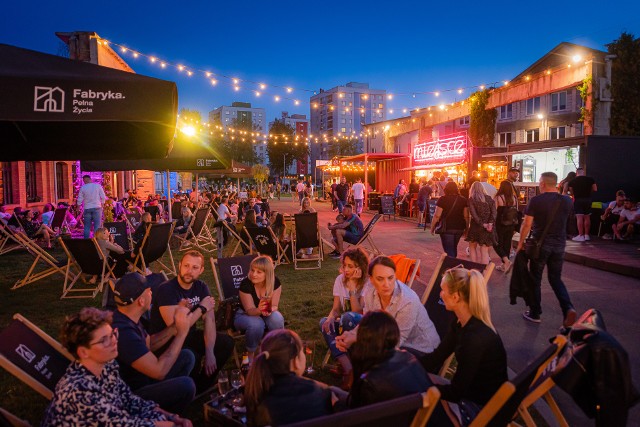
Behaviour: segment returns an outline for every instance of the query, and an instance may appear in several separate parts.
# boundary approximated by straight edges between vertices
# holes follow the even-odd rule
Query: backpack
[[[506,206],[505,205],[500,220],[501,225],[506,226],[513,226],[519,224],[519,212],[516,205]]]

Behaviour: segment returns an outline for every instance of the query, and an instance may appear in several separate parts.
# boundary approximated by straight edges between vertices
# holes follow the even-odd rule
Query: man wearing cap
[[[189,375],[195,365],[195,357],[191,351],[181,349],[189,329],[189,317],[200,317],[200,311],[191,314],[185,306],[176,311],[174,320],[170,326],[150,337],[139,320],[150,308],[152,297],[152,292],[144,276],[138,273],[127,273],[116,282],[113,290],[117,308],[114,312],[112,327],[119,330],[118,349],[118,360],[122,378],[139,397],[157,402],[166,411],[179,413],[183,412],[191,402],[195,394],[195,385]],[[157,357],[154,352],[176,336],[166,350]],[[209,309],[213,309],[213,301],[203,302]]]
[[[234,347],[234,340],[229,335],[216,333],[215,316],[214,311],[202,306],[205,301],[212,300],[208,286],[198,279],[204,270],[204,257],[199,251],[191,250],[184,254],[179,264],[179,272],[177,277],[161,284],[155,292],[151,312],[151,332],[155,333],[164,329],[173,322],[176,310],[183,304],[193,311],[198,310],[203,312],[204,330],[198,330],[195,325],[199,317],[189,317],[189,324],[190,328],[183,346],[193,351],[196,357],[196,370],[191,373],[199,390],[210,387],[220,367],[222,368],[230,356]],[[204,361],[200,371],[200,361],[204,356]]]

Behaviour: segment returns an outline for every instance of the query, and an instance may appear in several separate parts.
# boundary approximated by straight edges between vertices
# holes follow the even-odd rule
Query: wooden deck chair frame
[[[551,394],[551,390],[556,384],[550,376],[543,378],[547,372],[543,368],[552,367],[553,361],[563,349],[567,342],[567,338],[563,335],[558,335],[554,340],[558,347],[554,354],[550,358],[549,363],[539,369],[533,382],[533,386],[518,408],[518,412],[524,421],[527,427],[535,427],[536,424],[529,412],[529,408],[538,400],[542,398],[546,401],[558,423],[562,427],[570,427],[556,401]]]
[[[28,250],[35,258],[33,262],[24,277],[16,282],[11,289],[14,290],[49,276],[53,274],[58,273],[66,277],[66,266],[62,266],[60,262],[44,249],[39,246],[25,235],[20,233],[10,231],[8,232],[13,233],[13,238],[20,242],[21,246]],[[36,267],[42,262],[49,266],[45,269],[40,271],[36,271]]]
[[[499,426],[510,424],[513,419],[518,414],[520,406],[527,395],[531,386],[536,378],[546,369],[557,354],[561,343],[554,341],[540,354],[521,371],[516,376],[513,380],[505,382],[492,397],[482,409],[471,423],[469,427]]]
[[[218,271],[218,259],[214,259],[213,257],[210,257],[210,262],[216,284],[217,290],[220,300],[223,300],[231,296],[226,295],[224,291],[222,286],[220,274]],[[237,367],[240,368],[241,366],[241,361],[235,346],[235,340],[237,340],[244,337],[244,334],[234,329],[229,329],[225,332],[234,339],[233,357]],[[247,257],[251,257],[252,260],[258,256],[254,254],[244,255]],[[234,257],[225,258],[225,261],[231,261]],[[243,256],[237,258],[243,258]]]
[[[257,250],[258,246],[265,246],[261,243],[256,241],[251,235],[248,228],[244,227],[243,231],[244,231],[249,240],[249,241],[253,243],[250,247],[250,253],[258,252],[261,255],[267,255],[272,257],[275,266],[285,263],[290,263],[290,261],[286,254],[286,250],[289,245],[284,248],[283,249],[270,227],[257,227],[256,230],[265,230],[265,232],[269,237],[270,241],[272,242],[276,249],[275,258],[273,254],[264,252],[264,253]]]
[[[1,221],[0,226],[0,255],[2,255],[17,249],[23,248],[26,249],[22,243],[13,235],[15,234],[4,221]]]
[[[222,221],[221,224],[234,239],[236,239],[236,244],[230,257],[234,257],[243,244],[248,250],[250,254],[251,251],[251,240],[247,241],[241,237],[241,236],[234,227],[233,227],[226,221]]]
[[[411,421],[410,427],[424,427],[431,417],[440,399],[440,392],[434,385],[422,393],[418,393],[368,405],[353,409],[349,409],[325,416],[311,419],[287,425],[289,427],[323,427],[329,425],[341,427],[372,425],[379,425],[380,417],[384,418],[403,415],[410,411],[417,410]]]
[[[144,275],[147,269],[152,262],[156,262],[164,269],[163,271],[168,275],[176,276],[177,272],[172,252],[170,246],[170,241],[175,224],[173,221],[170,223],[152,223],[147,228],[142,242],[133,249],[137,251],[135,258],[131,263],[134,271],[136,271]],[[165,251],[168,251],[171,266],[168,266],[160,260],[164,254],[164,253],[155,259],[150,261],[146,259],[144,254],[145,250],[150,243],[150,234],[158,228],[167,228],[167,236],[162,236],[166,241],[166,247]]]
[[[60,299],[73,298],[94,298],[97,293],[103,290],[104,284],[111,281],[115,282],[116,278],[113,272],[113,267],[109,265],[108,258],[102,251],[95,238],[87,239],[67,239],[57,238],[68,258],[65,279],[63,286],[63,293]],[[94,275],[97,272],[85,272],[73,251],[69,246],[71,244],[76,244],[81,241],[86,242],[88,247],[88,242],[92,243],[95,250],[93,254],[95,257],[94,261],[101,264],[101,272],[95,284],[91,284],[83,277],[88,274]],[[84,283],[83,287],[77,288],[75,286],[79,279]],[[82,252],[84,257],[89,255],[88,248]]]
[[[206,252],[211,252],[216,249],[216,244],[207,225],[207,222],[211,214],[209,208],[200,208],[195,212],[193,220],[190,223],[184,236],[174,235],[181,243],[179,250],[181,251],[190,249],[196,247]]]
[[[435,289],[439,293],[439,287],[440,283],[438,279],[441,275],[445,263],[449,264],[453,267],[460,265],[473,268],[475,267],[479,269],[484,264],[474,263],[468,260],[450,257],[449,258],[445,252],[440,257],[426,287],[421,299],[422,306],[425,306],[431,293]],[[452,353],[444,363],[439,373],[439,375],[444,377],[453,372],[452,368],[452,364],[454,357]],[[495,264],[490,262],[481,269],[486,283],[488,282],[495,268]],[[438,331],[439,335],[443,336],[446,332],[448,325],[444,325]]]
[[[384,254],[377,246],[371,237],[371,233],[378,221],[382,218],[382,214],[377,213],[374,216],[365,227],[363,231],[363,235],[358,242],[354,245],[355,247],[364,246],[365,243],[368,243],[370,251],[376,256]],[[347,242],[343,242],[346,244],[351,244]]]
[[[4,355],[0,354],[0,365],[10,373],[37,392],[49,400],[51,400],[53,396],[53,390],[43,384],[6,358]],[[68,359],[70,363],[74,361],[74,357],[58,342],[20,314],[17,313],[13,315],[13,319],[18,321],[31,330],[52,347],[61,354]]]
[[[299,213],[294,215],[295,232],[293,233],[291,242],[292,248],[292,255],[295,270],[300,270],[321,269],[323,258],[323,241],[321,236],[317,212],[311,213]],[[299,258],[297,254],[300,249],[309,248],[318,248],[318,254],[309,258]],[[310,267],[299,267],[297,263],[304,263],[309,262],[316,264]],[[302,248],[297,248],[300,242]],[[315,229],[310,228],[313,223]],[[299,239],[300,236],[304,236],[302,240]],[[309,245],[309,241],[314,244]]]

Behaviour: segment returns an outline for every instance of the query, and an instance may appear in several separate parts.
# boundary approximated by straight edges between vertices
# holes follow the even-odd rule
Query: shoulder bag
[[[447,231],[447,228],[446,221],[448,217],[452,212],[459,198],[456,194],[456,198],[450,210],[445,217],[440,219],[434,230],[435,235],[436,234],[441,234]]]
[[[228,298],[221,301],[217,310],[215,314],[216,329],[220,331],[225,331],[234,328],[234,319],[236,311],[240,308],[240,301],[238,296],[234,296],[229,298]]]
[[[547,220],[546,224],[541,236],[537,239],[530,236],[525,239],[524,248],[526,254],[529,259],[538,259],[540,255],[540,249],[542,245],[550,227],[551,222],[555,215],[560,205],[563,196],[559,195],[559,196],[555,203],[551,213]]]

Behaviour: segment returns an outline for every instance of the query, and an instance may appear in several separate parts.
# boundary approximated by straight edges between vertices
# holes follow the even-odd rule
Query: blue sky
[[[233,101],[244,101],[266,108],[269,120],[283,112],[309,114],[309,93],[297,88],[313,90],[326,89],[352,81],[367,82],[374,88],[408,95],[396,96],[388,104],[395,112],[388,117],[398,116],[402,108],[413,108],[461,99],[471,91],[444,93],[438,98],[428,94],[412,97],[412,93],[460,88],[510,79],[563,40],[600,49],[626,31],[640,37],[640,2],[636,0],[605,2],[592,0],[555,2],[521,2],[517,1],[473,2],[304,1],[248,2],[229,1],[151,2],[128,1],[62,3],[37,1],[4,3],[0,10],[0,42],[54,54],[59,51],[60,44],[54,33],[58,31],[89,30],[97,32],[101,37],[164,60],[243,79],[295,89],[289,96],[283,89],[268,87],[258,99],[251,91],[256,85],[241,82],[239,92],[235,92],[230,81],[223,79],[214,87],[200,74],[189,78],[173,69],[163,69],[142,58],[123,57],[137,73],[174,81],[178,84],[180,107],[199,110],[205,118],[210,110]],[[273,101],[276,95],[298,98],[303,102],[298,106],[289,100]]]

